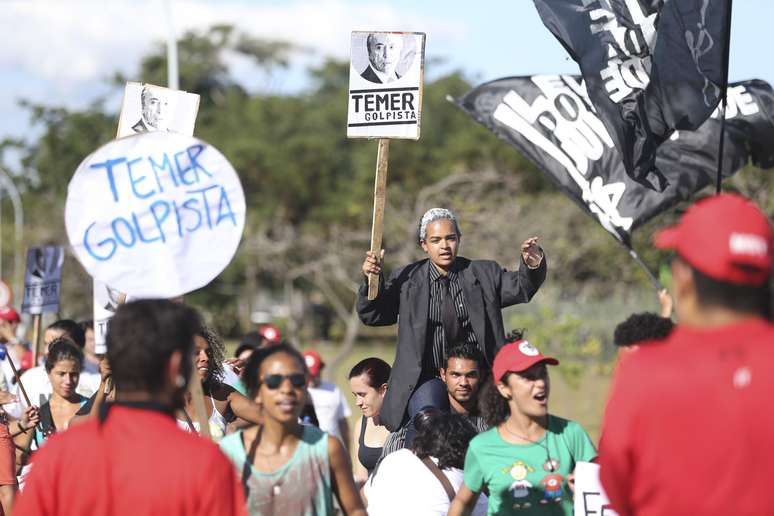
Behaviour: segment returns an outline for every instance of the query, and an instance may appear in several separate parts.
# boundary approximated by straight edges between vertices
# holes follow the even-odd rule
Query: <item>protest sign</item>
[[[115,313],[119,305],[130,300],[128,297],[117,290],[96,279],[93,282],[93,304],[94,310],[93,321],[93,325],[95,349],[95,354],[103,354],[107,352],[106,343],[106,338],[108,323],[110,319]]]
[[[419,140],[420,131],[425,33],[352,31],[351,40],[351,56],[347,137],[352,138],[363,138],[378,139],[371,241],[371,252],[378,254],[381,248],[390,138]],[[368,280],[368,300],[374,300],[378,293],[378,277],[370,273]]]
[[[153,85],[134,82],[127,82],[118,126],[117,138],[154,131],[175,132],[191,136],[193,132],[199,104],[199,96],[188,92],[170,89]]]
[[[599,477],[600,465],[588,462],[577,462],[575,469],[574,516],[617,516],[617,514],[609,505],[609,501],[602,487]]]
[[[347,137],[352,138],[380,138],[419,139],[420,132],[425,33],[353,31],[351,38],[351,56]]]
[[[13,295],[11,287],[4,281],[0,279],[0,308],[12,305],[13,299]]]
[[[25,285],[22,306],[22,312],[37,315],[46,312],[59,312],[59,299],[61,279],[61,269],[64,259],[64,250],[62,246],[43,246],[45,247],[29,248],[27,256],[27,265],[25,277]]]
[[[241,239],[245,216],[245,201],[240,181],[233,167],[217,149],[198,139],[178,134],[157,131],[114,140],[87,157],[79,166],[69,185],[65,211],[65,221],[69,240],[76,256],[91,276],[122,292],[129,292],[137,298],[173,298],[207,285],[228,265]]]

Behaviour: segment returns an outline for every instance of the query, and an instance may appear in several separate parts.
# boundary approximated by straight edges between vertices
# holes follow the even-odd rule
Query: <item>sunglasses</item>
[[[276,374],[267,375],[263,378],[263,382],[266,386],[268,388],[272,390],[278,389],[282,384],[285,379],[289,380],[293,387],[298,388],[304,387],[306,384],[306,376],[302,373],[296,373],[288,375]]]

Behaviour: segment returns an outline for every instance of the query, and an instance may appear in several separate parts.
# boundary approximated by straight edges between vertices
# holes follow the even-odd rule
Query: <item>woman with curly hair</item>
[[[463,482],[463,467],[468,443],[476,436],[476,430],[466,418],[458,414],[445,414],[434,408],[430,407],[420,411],[412,420],[417,432],[410,450],[405,448],[387,455],[378,466],[371,480],[366,483],[365,494],[368,501],[368,512],[370,516],[402,514],[447,515],[451,501]],[[485,496],[480,501],[474,515],[485,514],[487,506]]]
[[[224,372],[223,366],[225,349],[223,342],[213,329],[203,326],[194,337],[193,359],[195,370],[201,382],[204,395],[211,436],[217,441],[225,435],[228,422],[237,417],[252,423],[261,424],[260,406],[240,393],[231,386],[223,382]],[[178,414],[178,424],[181,428],[191,431],[200,431],[192,398],[187,393],[185,406]]]
[[[502,347],[496,355],[493,365],[493,380],[483,398],[484,415],[491,429],[480,434],[472,440],[466,454],[464,466],[464,482],[449,511],[450,516],[469,515],[481,492],[488,492],[488,514],[573,515],[573,473],[577,462],[594,460],[597,453],[588,435],[582,427],[575,422],[550,414],[548,408],[550,385],[547,365],[558,365],[558,360],[543,355],[526,340],[519,338]]]

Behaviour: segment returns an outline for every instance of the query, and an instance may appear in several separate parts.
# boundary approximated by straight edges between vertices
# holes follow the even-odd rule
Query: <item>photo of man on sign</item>
[[[142,133],[157,130],[166,130],[165,117],[165,112],[168,105],[168,101],[160,90],[149,85],[144,85],[141,94],[141,118],[132,126],[132,130],[136,133]]]
[[[399,79],[400,75],[395,71],[400,61],[401,54],[403,47],[403,36],[399,34],[383,33],[371,33],[366,37],[366,42],[369,64],[361,74],[363,78],[371,82],[383,84],[392,82]]]

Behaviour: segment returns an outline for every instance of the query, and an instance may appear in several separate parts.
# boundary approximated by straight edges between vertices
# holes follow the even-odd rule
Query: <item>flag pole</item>
[[[658,292],[664,289],[663,285],[660,282],[650,269],[639,256],[637,253],[632,247],[628,247],[629,253],[630,255],[641,267],[646,273],[649,278]]]
[[[728,79],[729,58],[731,35],[732,0],[727,0],[725,40],[726,43],[724,51],[723,62],[723,77],[721,87],[721,97],[719,115],[721,119],[720,136],[717,167],[716,194],[721,194],[721,187],[723,172],[723,166],[726,114]]]

